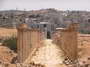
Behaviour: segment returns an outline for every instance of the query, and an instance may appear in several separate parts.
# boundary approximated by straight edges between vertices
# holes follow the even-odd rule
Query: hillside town
[[[38,28],[42,23],[43,25],[43,21],[44,22],[51,24],[52,27],[53,25],[52,32],[55,31],[56,26],[57,27],[66,27],[67,24],[74,23],[79,23],[80,25],[79,31],[82,33],[88,33],[86,34],[90,33],[90,29],[89,31],[90,27],[90,12],[88,11],[72,11],[66,10],[68,11],[62,11],[50,8],[51,9],[46,9],[36,10],[32,11],[34,10],[30,11],[27,11],[23,10],[25,11],[15,10],[1,11],[0,12],[0,27],[3,27],[1,26],[6,27],[16,27],[23,22],[27,23],[30,27],[34,28]]]

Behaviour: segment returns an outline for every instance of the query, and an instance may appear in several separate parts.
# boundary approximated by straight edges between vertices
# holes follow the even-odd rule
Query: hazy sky
[[[16,9],[16,8],[20,10],[27,9],[25,10],[30,10],[43,9],[50,8],[54,8],[62,10],[89,10],[90,12],[90,0],[0,0],[0,10],[7,10],[12,9]]]

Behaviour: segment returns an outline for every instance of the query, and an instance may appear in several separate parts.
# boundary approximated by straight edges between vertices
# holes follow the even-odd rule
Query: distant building
[[[42,22],[36,23],[38,22],[34,22],[30,24],[29,22],[30,28],[37,28],[41,31],[44,32],[46,38],[51,38],[53,32],[55,31],[56,27],[54,26],[55,25],[48,22]]]

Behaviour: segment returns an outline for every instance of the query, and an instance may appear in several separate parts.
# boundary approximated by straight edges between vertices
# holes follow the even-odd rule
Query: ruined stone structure
[[[61,47],[60,48],[64,51],[66,57],[69,57],[67,58],[73,61],[75,61],[77,58],[78,57],[77,52],[78,49],[77,48],[78,43],[77,42],[77,24],[75,23],[73,24],[71,24],[68,28],[64,29],[66,28],[62,29],[58,29],[58,32],[60,32],[59,36],[60,34],[60,38],[58,39],[60,39],[57,44]]]
[[[36,48],[40,46],[40,42],[42,38],[41,33],[39,30],[35,29],[29,29],[26,24],[21,24],[18,28],[17,42],[17,46],[18,58],[18,62],[21,63],[25,61],[33,50],[35,49],[33,48]]]
[[[31,27],[29,28],[36,28],[43,32],[44,32],[44,36],[47,40],[47,38],[50,39],[52,35],[53,32],[55,31],[56,27],[55,25],[49,22],[39,22],[37,23],[36,21],[32,21],[30,22],[31,18],[30,20],[27,21],[29,22],[31,23],[27,24]],[[35,19],[34,18],[34,20],[35,20]]]

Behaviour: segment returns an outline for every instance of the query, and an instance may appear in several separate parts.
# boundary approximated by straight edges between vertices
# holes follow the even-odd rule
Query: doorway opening
[[[51,39],[51,35],[50,31],[47,31],[47,39]]]

